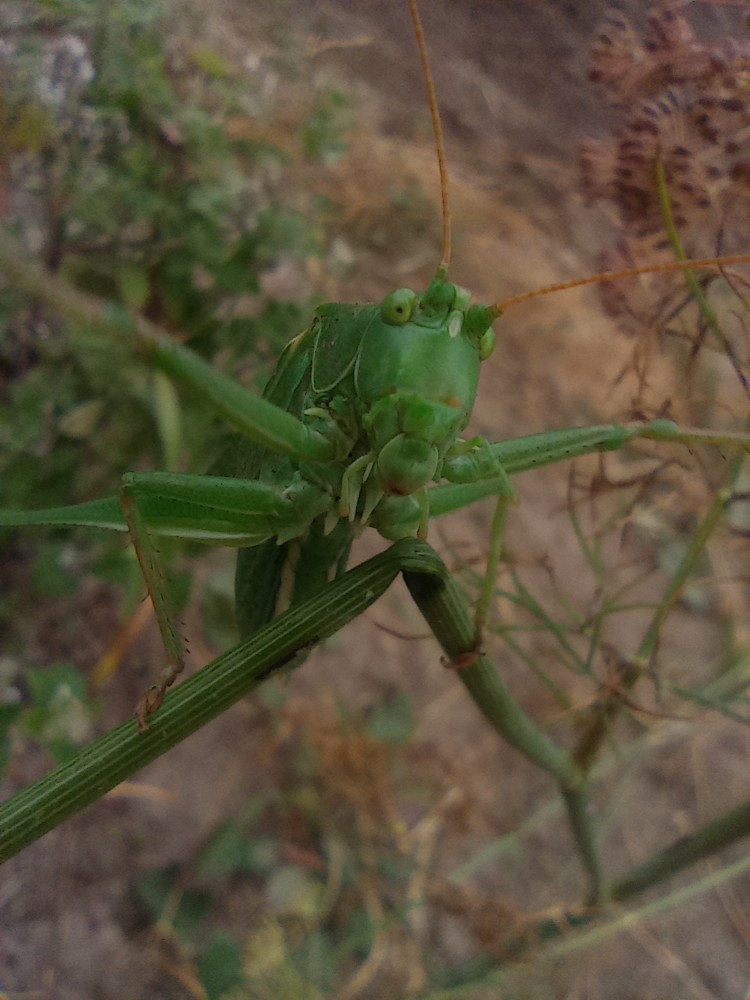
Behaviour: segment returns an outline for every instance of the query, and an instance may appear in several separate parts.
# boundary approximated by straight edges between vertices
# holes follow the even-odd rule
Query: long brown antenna
[[[707,269],[720,270],[724,267],[744,263],[750,263],[750,254],[710,258],[685,260],[605,272],[565,282],[552,284],[505,299],[489,307],[499,315],[507,308],[538,297],[586,285],[619,280],[644,274],[654,274],[681,271],[692,269]]]
[[[435,89],[428,58],[426,43],[418,8],[417,0],[408,0],[416,38],[420,54],[432,121],[440,178],[443,230],[442,260],[438,270],[438,278],[444,279],[447,275],[451,256],[451,218],[448,191],[448,182],[444,143],[440,118]]]

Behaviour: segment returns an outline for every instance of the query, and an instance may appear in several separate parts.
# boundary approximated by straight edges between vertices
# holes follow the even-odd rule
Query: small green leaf
[[[62,762],[76,752],[78,748],[90,738],[92,712],[86,694],[85,681],[77,669],[70,664],[60,664],[54,666],[36,669],[28,673],[28,682],[32,692],[33,706],[23,714],[23,720],[26,730],[44,743],[57,762]]]
[[[72,584],[73,570],[70,559],[72,548],[69,542],[47,541],[40,548],[33,569],[33,577],[34,583],[41,596],[48,599],[62,597],[70,593]]]
[[[9,128],[6,134],[7,149],[28,154],[40,154],[46,143],[52,139],[52,131],[50,117],[46,109],[37,103],[28,103],[21,108],[17,115],[16,119]]]
[[[210,1000],[218,1000],[232,990],[240,988],[243,984],[244,978],[241,950],[233,939],[225,933],[216,933],[212,937],[205,955],[198,965],[199,978]]]
[[[47,707],[57,700],[60,688],[65,687],[69,689],[73,697],[84,698],[86,689],[85,682],[79,671],[71,664],[65,663],[52,666],[35,669],[28,674],[28,682],[36,702],[41,707]]]
[[[399,693],[390,701],[373,709],[369,715],[367,725],[368,732],[371,737],[386,743],[400,743],[407,742],[413,734],[414,728],[414,711],[413,700],[408,694]]]
[[[182,419],[179,398],[173,382],[161,372],[156,371],[153,375],[153,406],[163,451],[166,471],[173,471],[178,468],[180,455],[182,450]]]
[[[58,422],[58,429],[61,434],[71,439],[85,441],[92,435],[98,423],[104,408],[104,401],[100,399],[93,399],[81,403],[73,407],[61,416]]]
[[[176,869],[169,868],[146,873],[138,882],[138,893],[141,901],[156,923],[161,919],[165,908],[173,909],[175,885],[180,876]],[[180,893],[178,907],[172,918],[172,926],[179,936],[191,937],[205,920],[211,904],[211,898],[207,892],[191,890]]]
[[[266,897],[269,908],[281,915],[294,916],[306,919],[315,918],[318,914],[323,892],[323,887],[319,879],[301,868],[291,865],[286,865],[277,869],[268,881],[266,888]]]
[[[229,820],[218,829],[201,851],[198,866],[201,875],[213,878],[235,872],[268,873],[276,863],[278,858],[278,841],[268,836],[256,836],[247,829],[253,825],[262,808],[262,803],[250,803],[251,808],[243,811],[241,818]]]
[[[221,53],[214,49],[206,46],[197,46],[191,53],[191,59],[198,69],[207,75],[220,79],[228,78],[233,75],[233,70],[231,64],[223,57]]]
[[[132,308],[139,309],[145,305],[150,295],[150,283],[148,273],[144,268],[133,263],[126,263],[119,268],[117,275],[117,284],[119,295],[126,304]]]

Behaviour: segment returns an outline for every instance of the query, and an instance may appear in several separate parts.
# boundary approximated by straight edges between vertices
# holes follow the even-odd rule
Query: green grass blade
[[[582,863],[590,877],[593,897],[598,899],[602,888],[602,875],[585,785],[585,775],[565,749],[554,742],[526,715],[505,683],[495,665],[482,653],[478,652],[474,661],[458,670],[458,676],[485,717],[501,736],[529,759],[544,769],[556,780],[565,803]],[[476,631],[463,594],[441,562],[442,570],[440,574],[416,572],[405,566],[404,575],[408,588],[435,635],[452,662],[459,663],[463,655],[474,651],[476,646]]]

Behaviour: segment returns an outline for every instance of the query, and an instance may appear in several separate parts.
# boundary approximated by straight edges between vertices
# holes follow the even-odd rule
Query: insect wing
[[[279,546],[273,538],[259,545],[238,550],[235,583],[236,614],[241,638],[247,637],[291,604],[310,596],[345,569],[351,545],[351,530],[349,524],[341,522],[328,537],[323,534],[322,526],[314,525],[304,538],[291,540]],[[318,328],[318,320],[289,343],[282,353],[263,394],[269,401],[301,418],[310,386],[312,360]],[[293,470],[289,460],[242,438],[234,455],[234,470],[229,474],[246,478],[272,479],[277,482]]]
[[[312,351],[317,331],[317,320],[302,333],[290,341],[283,350],[263,393],[264,398],[296,416],[301,418],[303,405],[302,401],[303,395],[309,383],[309,372],[312,356]]]
[[[315,393],[327,393],[341,383],[352,371],[368,329],[380,313],[379,306],[370,304],[355,306],[343,304],[329,303],[320,307],[317,314],[318,328],[315,335],[312,366],[312,388]]]
[[[304,408],[304,399],[309,386],[309,376],[315,327],[314,323],[286,345],[263,392],[263,398],[300,419]],[[271,470],[286,460],[270,450],[250,441],[243,434],[234,434],[228,447],[212,470],[213,474],[245,479],[272,478]]]

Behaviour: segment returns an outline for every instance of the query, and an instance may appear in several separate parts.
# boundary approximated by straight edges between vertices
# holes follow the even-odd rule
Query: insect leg
[[[139,700],[136,710],[139,731],[144,731],[148,726],[148,717],[160,707],[167,689],[184,669],[184,643],[175,623],[175,618],[167,592],[165,576],[158,551],[150,534],[132,481],[123,481],[120,495],[122,508],[131,538],[146,584],[167,656],[166,663],[162,669],[157,683],[149,688]]]
[[[128,474],[123,479],[121,494],[122,508],[154,608],[167,656],[167,661],[157,684],[143,696],[136,711],[140,729],[146,728],[148,718],[160,705],[165,692],[184,667],[183,643],[175,625],[174,612],[168,595],[164,573],[154,539],[156,534],[177,534],[201,541],[238,545],[259,544],[270,538],[289,539],[303,533],[317,516],[326,512],[333,502],[327,494],[303,480],[284,488],[268,483],[227,478],[160,473]]]

